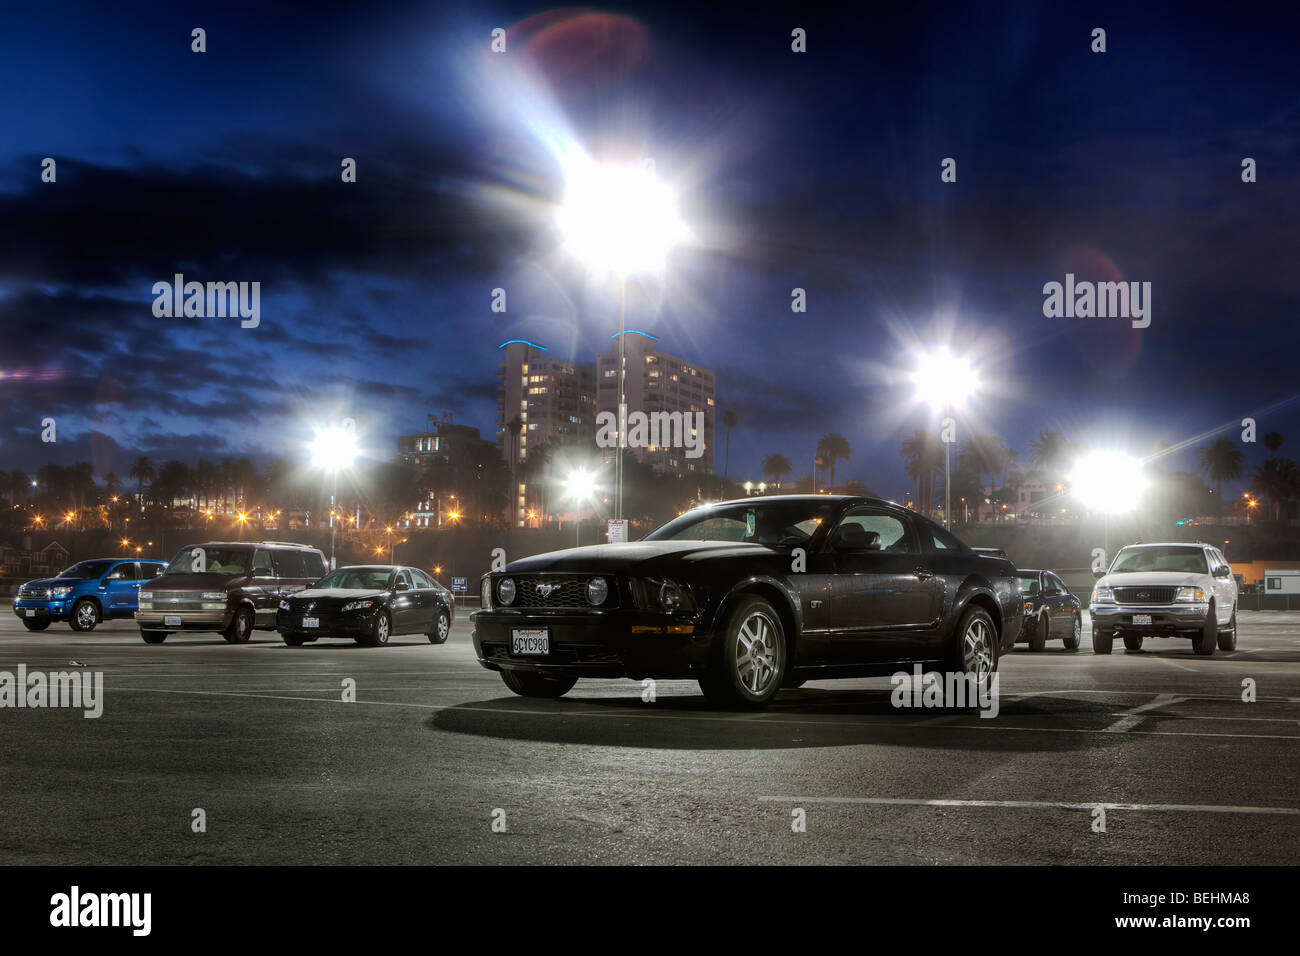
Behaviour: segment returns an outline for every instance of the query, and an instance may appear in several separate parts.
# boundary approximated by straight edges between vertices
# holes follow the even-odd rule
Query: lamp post
[[[564,483],[566,496],[575,503],[575,511],[585,501],[591,501],[595,499],[597,491],[595,478],[584,469],[577,469],[568,476]],[[581,518],[577,517],[575,521],[575,547],[580,546]]]
[[[951,524],[951,446],[955,438],[955,424],[952,420],[955,414],[980,386],[979,376],[966,358],[952,355],[947,349],[943,348],[928,352],[917,352],[916,367],[912,379],[916,387],[918,398],[940,412],[942,419],[940,436],[945,448],[945,470],[944,528],[949,529]]]
[[[650,165],[608,166],[586,161],[574,166],[568,175],[564,200],[555,217],[569,251],[594,274],[615,276],[619,286],[619,337],[617,384],[618,443],[615,449],[615,519],[623,518],[623,458],[626,445],[626,286],[629,275],[661,273],[670,250],[688,236],[687,228],[679,215],[674,191],[658,179]]]
[[[337,485],[338,473],[341,469],[351,467],[357,453],[355,434],[352,428],[338,426],[319,431],[311,447],[313,461],[331,475],[331,488],[329,518],[330,534],[330,570],[336,570],[335,545],[337,501]]]

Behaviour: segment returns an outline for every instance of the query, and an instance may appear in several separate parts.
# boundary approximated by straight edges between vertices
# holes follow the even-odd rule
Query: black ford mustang
[[[356,566],[340,568],[327,574],[309,588],[285,597],[279,604],[277,628],[285,643],[295,646],[324,637],[351,637],[358,643],[374,646],[386,644],[391,636],[401,634],[425,634],[431,643],[440,644],[447,640],[454,617],[454,599],[450,592],[419,568],[396,566]]]
[[[863,497],[806,495],[751,498],[705,506],[678,517],[638,542],[570,549],[521,559],[481,579],[482,609],[472,614],[474,646],[482,666],[499,671],[510,690],[528,697],[557,697],[569,692],[579,677],[694,678],[710,700],[726,706],[762,707],[781,689],[812,679],[888,674],[917,662],[990,680],[1001,651],[1014,645],[1022,625],[1021,590],[1014,565],[998,552],[971,549],[933,522],[895,504]]]

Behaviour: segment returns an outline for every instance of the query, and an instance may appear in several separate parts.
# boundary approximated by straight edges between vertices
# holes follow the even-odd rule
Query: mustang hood
[[[618,571],[659,564],[690,564],[698,561],[743,556],[751,557],[782,554],[777,549],[763,545],[743,543],[707,541],[644,541],[631,543],[588,546],[540,554],[510,562],[506,570],[512,573],[552,571]]]

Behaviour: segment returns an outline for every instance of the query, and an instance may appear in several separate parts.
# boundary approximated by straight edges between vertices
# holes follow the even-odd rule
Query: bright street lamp
[[[336,426],[318,432],[311,446],[312,462],[330,474],[332,483],[331,490],[329,522],[330,526],[330,570],[336,570],[335,547],[337,476],[340,469],[349,468],[357,456],[358,451],[354,429]]]
[[[565,495],[575,503],[575,509],[584,502],[594,500],[598,491],[595,477],[584,469],[577,469],[568,476],[564,482]],[[575,546],[580,546],[581,519],[577,518],[575,522]]]
[[[928,404],[945,417],[949,417],[976,393],[980,385],[979,375],[966,358],[952,355],[946,347],[930,352],[916,352],[916,368],[912,376],[918,399]],[[945,491],[944,528],[951,528],[951,441],[945,440]]]
[[[1071,481],[1071,495],[1089,510],[1102,513],[1105,517],[1104,548],[1109,551],[1108,531],[1110,515],[1128,512],[1137,506],[1148,485],[1148,481],[1142,461],[1120,452],[1104,451],[1091,453],[1079,461]]]
[[[661,272],[673,247],[689,237],[689,230],[680,215],[674,191],[656,177],[652,169],[644,165],[616,166],[585,162],[571,171],[567,179],[565,197],[555,216],[567,250],[595,274],[616,276],[619,287],[619,332],[617,414],[619,440],[615,453],[615,519],[623,518],[623,456],[626,445],[625,340],[626,279],[629,275]]]

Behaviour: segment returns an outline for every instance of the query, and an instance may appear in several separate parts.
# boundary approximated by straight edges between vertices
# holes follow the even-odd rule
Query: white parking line
[[[1125,732],[1140,724],[1144,718],[1140,715],[1147,711],[1174,705],[1186,701],[1186,698],[1163,694],[1146,703],[1129,709],[1121,718],[1104,729],[1108,732]]]
[[[1189,812],[1300,816],[1300,808],[1210,805],[1141,804],[1113,803],[1101,801],[1093,802],[972,800],[851,797],[761,796],[758,801],[781,803],[846,804],[948,807],[969,808],[1003,808],[1092,810],[1100,808],[1110,811]]]

